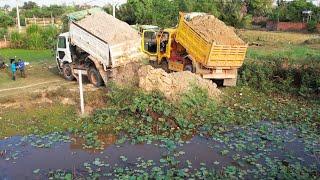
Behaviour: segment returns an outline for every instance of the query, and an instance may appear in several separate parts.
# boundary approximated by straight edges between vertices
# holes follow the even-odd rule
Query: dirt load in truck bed
[[[211,43],[213,40],[216,44],[221,45],[243,45],[246,43],[238,37],[232,28],[228,27],[225,23],[221,21],[217,18],[212,15],[200,15],[202,16],[197,16],[193,18],[189,21],[189,25],[190,25],[192,29],[199,33],[204,39]]]
[[[93,14],[86,17],[78,22],[77,23],[88,31],[92,33],[110,44],[111,45],[115,45],[120,43],[124,43],[130,41],[140,41],[140,38],[137,31],[133,29],[130,25],[122,21],[117,19],[110,15],[104,12],[100,12]]]

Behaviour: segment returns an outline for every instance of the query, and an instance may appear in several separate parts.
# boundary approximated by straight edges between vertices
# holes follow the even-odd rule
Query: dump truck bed
[[[70,21],[70,28],[69,32],[70,32],[71,43],[77,46],[86,52],[99,61],[106,67],[112,68],[121,66],[127,63],[133,58],[139,56],[141,53],[139,49],[140,42],[136,40],[128,41],[120,43],[115,44],[111,44],[102,38],[97,35],[90,32],[84,27],[74,21]]]
[[[180,43],[186,50],[193,60],[201,64],[205,67],[210,68],[237,68],[241,67],[245,58],[246,53],[248,45],[218,45],[213,42],[209,42],[205,39],[189,25],[189,22],[185,18],[185,16],[182,12],[180,15],[179,22],[176,33],[176,41]]]

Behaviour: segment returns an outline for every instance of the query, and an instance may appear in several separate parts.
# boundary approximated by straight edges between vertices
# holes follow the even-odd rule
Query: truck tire
[[[91,82],[94,86],[99,87],[103,85],[103,80],[100,74],[96,68],[94,67],[90,67],[88,71],[88,78],[90,82],[90,84]]]
[[[75,78],[72,73],[72,69],[70,64],[68,63],[67,63],[63,65],[62,70],[64,78],[69,81],[73,81]]]
[[[228,87],[232,87],[236,86],[237,82],[237,78],[233,78],[231,79],[224,79],[223,82],[223,86]]]
[[[162,60],[160,66],[161,64],[161,68],[166,72],[169,73],[170,72],[168,62],[167,60]]]
[[[194,71],[193,70],[193,66],[190,64],[186,65],[185,64],[184,71],[188,71],[193,73]]]

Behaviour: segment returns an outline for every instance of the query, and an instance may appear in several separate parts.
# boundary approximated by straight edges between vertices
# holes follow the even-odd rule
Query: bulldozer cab
[[[147,30],[143,32],[142,45],[142,50],[147,54],[152,57],[153,56],[154,58],[155,56],[158,61],[159,64],[164,58],[167,59],[170,57],[171,52],[172,34],[173,34],[170,30],[156,31]]]
[[[148,30],[144,30],[142,36],[142,51],[151,56],[156,56],[157,54],[157,33],[156,31]]]

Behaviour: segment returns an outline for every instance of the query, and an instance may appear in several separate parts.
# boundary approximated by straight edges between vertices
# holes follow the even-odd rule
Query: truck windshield
[[[58,44],[58,48],[66,48],[66,38],[64,37],[59,37]]]
[[[157,52],[157,48],[156,33],[152,31],[148,31],[144,32],[144,49],[149,52],[151,53],[155,53]]]

